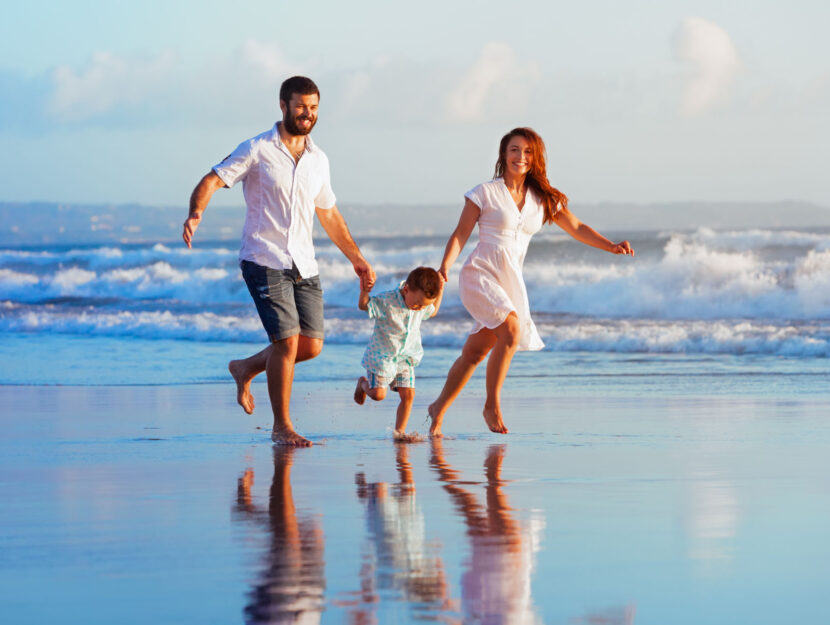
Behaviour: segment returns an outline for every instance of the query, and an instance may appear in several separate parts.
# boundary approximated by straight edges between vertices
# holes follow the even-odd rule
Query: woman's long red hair
[[[546,170],[546,150],[542,138],[529,127],[519,127],[512,130],[501,139],[498,160],[496,164],[494,178],[503,177],[506,166],[506,152],[508,144],[513,137],[520,136],[527,140],[532,150],[532,158],[530,170],[527,175],[526,180],[528,187],[534,191],[541,200],[544,210],[544,224],[552,223],[557,213],[562,209],[567,208],[568,202],[567,196],[552,186],[548,180]]]

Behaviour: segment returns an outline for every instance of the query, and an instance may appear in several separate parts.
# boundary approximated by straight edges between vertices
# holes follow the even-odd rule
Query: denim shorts
[[[285,270],[275,270],[243,259],[240,264],[242,274],[251,295],[264,328],[271,342],[282,340],[299,334],[311,338],[324,339],[323,295],[319,275],[308,278],[301,278],[295,265]]]

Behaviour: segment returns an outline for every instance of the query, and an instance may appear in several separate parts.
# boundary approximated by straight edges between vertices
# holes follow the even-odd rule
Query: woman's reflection
[[[265,566],[261,573],[261,580],[249,594],[249,601],[244,610],[246,623],[318,623],[323,609],[325,581],[324,574],[324,535],[319,520],[312,516],[298,518],[294,505],[290,479],[295,448],[275,446],[273,451],[274,471],[267,512],[253,504],[251,489],[254,479],[253,469],[248,469],[238,481],[236,511],[249,519],[261,522],[267,526],[270,543],[266,552]]]
[[[463,486],[471,483],[461,481],[458,473],[445,459],[442,439],[433,439],[430,463],[466,523],[471,546],[471,555],[462,578],[462,607],[465,619],[476,622],[530,624],[542,622],[533,609],[531,594],[531,579],[543,521],[539,517],[526,526],[514,519],[504,491],[505,482],[500,478],[506,445],[494,445],[489,448],[485,459],[486,493],[484,506],[479,501],[475,494]]]
[[[424,515],[416,501],[412,468],[409,459],[409,445],[398,443],[396,447],[396,463],[399,481],[391,487],[383,482],[367,483],[363,472],[356,473],[357,495],[365,510],[369,541],[360,573],[362,607],[353,615],[357,623],[376,622],[375,616],[365,608],[379,602],[378,594],[393,591],[417,611],[415,618],[433,620],[436,610],[445,610],[449,607],[447,582],[442,560],[435,554],[436,548],[426,540]]]

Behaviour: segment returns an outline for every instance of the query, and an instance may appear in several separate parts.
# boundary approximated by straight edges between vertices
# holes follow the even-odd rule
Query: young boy
[[[417,267],[399,287],[371,297],[368,290],[361,290],[358,305],[361,310],[368,311],[369,317],[375,319],[373,334],[362,359],[367,375],[358,379],[354,394],[355,403],[363,404],[367,395],[375,401],[384,400],[387,386],[399,393],[400,401],[398,408],[394,435],[396,439],[403,439],[414,398],[414,368],[420,361],[423,355],[420,331],[421,320],[437,315],[443,293],[443,281],[436,270],[426,267]]]

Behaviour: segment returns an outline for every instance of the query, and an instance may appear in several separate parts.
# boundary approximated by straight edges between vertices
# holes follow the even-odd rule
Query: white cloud
[[[243,42],[238,54],[238,60],[247,70],[252,71],[263,81],[281,81],[291,75],[296,73],[297,65],[289,62],[285,57],[281,49],[275,44],[260,42],[253,39],[249,39]]]
[[[123,58],[108,52],[98,52],[93,54],[87,67],[79,72],[68,66],[60,66],[54,69],[51,76],[54,89],[47,104],[47,111],[62,121],[81,121],[108,112],[123,104],[135,104],[150,98],[170,83],[176,61],[174,53],[164,52],[155,58],[147,60]]]
[[[729,89],[741,67],[740,58],[728,32],[713,22],[697,17],[685,17],[674,37],[675,54],[677,59],[689,67],[684,87],[684,94],[680,109],[682,114],[692,116],[703,114],[726,100]]]
[[[133,126],[147,123],[165,125],[197,124],[215,121],[248,123],[252,120],[269,119],[279,114],[277,92],[282,80],[293,74],[302,73],[310,68],[289,60],[278,45],[249,38],[229,54],[216,58],[207,58],[198,66],[186,69],[174,53],[167,51],[154,57],[134,58],[103,51],[95,53],[83,67],[57,66],[50,74],[50,92],[43,109],[52,120],[62,124],[117,125]]]
[[[455,88],[451,90],[447,98],[447,111],[452,121],[463,122],[480,122],[495,114],[510,110],[514,112],[521,112],[526,109],[528,100],[527,91],[535,81],[539,72],[534,64],[521,62],[512,48],[508,44],[494,42],[486,44],[476,61],[463,75]]]

